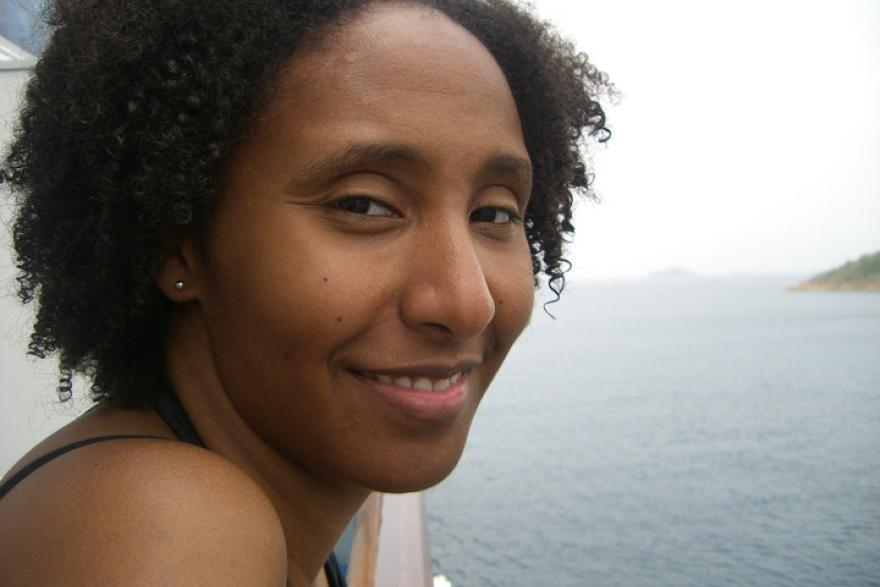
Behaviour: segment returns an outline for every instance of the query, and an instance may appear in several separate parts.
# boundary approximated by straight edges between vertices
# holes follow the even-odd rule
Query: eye
[[[486,207],[473,211],[470,217],[472,222],[477,222],[495,224],[509,224],[519,220],[519,216],[507,209],[496,207]]]
[[[365,216],[375,216],[396,217],[397,215],[391,208],[372,198],[367,196],[351,196],[341,198],[331,203],[330,207],[354,214]]]

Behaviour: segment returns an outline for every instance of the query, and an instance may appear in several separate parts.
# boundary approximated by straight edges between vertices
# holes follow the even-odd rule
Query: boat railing
[[[428,542],[426,513],[424,493],[396,494],[372,493],[358,513],[347,576],[349,587],[431,587],[433,583],[430,551]]]

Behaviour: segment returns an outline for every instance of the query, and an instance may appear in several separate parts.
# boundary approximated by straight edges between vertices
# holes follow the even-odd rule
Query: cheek
[[[530,319],[534,302],[534,277],[532,271],[531,257],[526,246],[521,253],[512,261],[508,259],[503,271],[498,271],[492,280],[491,287],[496,306],[495,324],[498,347],[506,352],[527,325]]]
[[[268,355],[282,350],[296,357],[318,352],[329,353],[345,337],[345,333],[360,328],[368,302],[368,288],[362,279],[352,279],[341,267],[329,268],[313,259],[301,258],[289,263],[295,270],[285,271],[277,264],[261,268],[263,261],[254,263],[232,283],[227,282],[222,302],[217,308],[215,323],[234,324],[237,332],[229,333],[233,338],[239,336],[237,346],[249,346],[254,350]]]
[[[268,197],[250,199],[248,205],[241,204],[221,217],[215,232],[214,246],[209,252],[210,302],[214,302],[214,319],[221,321],[228,319],[220,313],[234,311],[241,317],[242,326],[262,327],[273,333],[320,332],[346,318],[357,295],[356,282],[365,276],[364,263],[350,267],[350,256],[333,245],[306,215],[290,207],[261,205]]]

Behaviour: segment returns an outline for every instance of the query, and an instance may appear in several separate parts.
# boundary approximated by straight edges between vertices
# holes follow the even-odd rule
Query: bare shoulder
[[[286,573],[286,553],[283,531],[273,506],[259,486],[245,473],[224,458],[201,448],[170,440],[122,439],[82,447],[44,465],[0,500],[0,585],[202,585],[284,585]]]

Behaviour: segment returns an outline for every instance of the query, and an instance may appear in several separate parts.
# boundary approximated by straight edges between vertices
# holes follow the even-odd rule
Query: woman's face
[[[223,178],[223,190],[203,253],[201,303],[222,388],[249,426],[293,463],[331,482],[391,491],[420,489],[442,480],[458,461],[477,405],[509,349],[528,321],[533,301],[532,263],[522,221],[531,185],[530,168],[516,107],[504,76],[487,50],[469,33],[436,12],[400,5],[379,6],[298,51],[283,69],[275,91],[247,138],[234,149]]]

